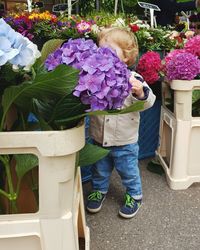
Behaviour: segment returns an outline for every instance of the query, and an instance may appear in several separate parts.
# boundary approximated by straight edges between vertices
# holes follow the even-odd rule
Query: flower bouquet
[[[113,51],[107,48],[98,48],[92,40],[79,39],[75,40],[70,40],[66,43],[60,40],[52,40],[47,42],[42,50],[40,59],[40,53],[34,44],[17,32],[16,32],[2,19],[0,19],[0,75],[2,84],[1,89],[1,110],[0,131],[19,131],[42,130],[61,130],[76,127],[85,116],[93,115],[126,113],[139,110],[143,108],[143,102],[140,102],[125,109],[121,109],[124,100],[129,94],[131,87],[129,83],[129,71],[126,65],[122,63]],[[38,161],[35,155],[0,155],[0,161],[3,166],[4,172],[7,177],[8,186],[8,190],[0,189],[0,193],[10,201],[11,205],[11,212],[17,212],[16,201],[19,195],[20,185],[24,175],[38,165]],[[92,163],[106,155],[109,152],[93,145],[87,145],[79,154],[78,165],[87,165]],[[11,176],[11,162],[14,158],[16,162],[16,170],[18,178],[16,188],[13,184]],[[9,123],[8,120],[11,110],[14,110],[15,116]],[[30,112],[34,115],[35,119],[34,123],[29,121]],[[87,158],[88,154],[93,156]],[[23,168],[19,167],[23,164]]]

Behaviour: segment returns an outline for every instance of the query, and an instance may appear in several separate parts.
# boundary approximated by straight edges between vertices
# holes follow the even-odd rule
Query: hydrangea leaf
[[[137,102],[126,108],[119,110],[102,110],[98,111],[84,112],[79,112],[79,115],[68,116],[67,114],[67,110],[66,109],[66,114],[64,117],[63,115],[61,119],[54,120],[55,124],[60,125],[64,125],[68,122],[85,117],[87,114],[88,116],[95,115],[108,115],[125,114],[131,112],[142,111],[144,108],[144,101],[139,101],[141,102]]]
[[[23,107],[27,105],[32,101],[32,98],[42,99],[53,98],[71,93],[77,83],[78,75],[78,70],[74,69],[69,66],[63,65],[59,65],[56,69],[50,72],[46,72],[36,75],[35,79],[31,82],[26,82],[20,85],[16,86],[12,86],[8,88],[4,91],[2,102],[4,112],[4,116],[2,120],[1,127],[2,129],[6,114],[10,107],[14,103]]]
[[[96,145],[90,144],[91,143],[86,143],[86,144],[83,149],[82,148],[79,152],[79,155],[78,166],[85,167],[83,166],[87,166],[93,164],[97,161],[105,157],[110,151],[110,150],[105,149]]]
[[[22,179],[25,174],[35,167],[38,166],[38,159],[36,155],[30,154],[17,154],[19,155],[14,155],[14,157],[16,161],[16,171],[18,178]]]
[[[52,39],[48,41],[43,45],[41,52],[41,62],[44,62],[48,56],[49,54],[53,53],[56,49],[60,47],[64,41],[63,39]]]

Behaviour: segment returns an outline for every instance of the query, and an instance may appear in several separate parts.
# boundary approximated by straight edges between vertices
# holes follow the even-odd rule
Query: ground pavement
[[[140,163],[143,185],[143,204],[136,217],[129,219],[123,219],[118,216],[118,210],[122,203],[124,190],[121,185],[120,180],[116,172],[113,172],[109,192],[101,210],[98,214],[93,215],[86,213],[86,217],[87,223],[90,228],[91,245],[90,250],[177,250],[200,250],[200,184],[194,184],[186,190],[176,191],[170,189],[166,182],[165,175],[159,175],[148,171],[146,167],[149,160],[142,160]],[[90,189],[90,183],[84,183],[83,187],[85,198]]]

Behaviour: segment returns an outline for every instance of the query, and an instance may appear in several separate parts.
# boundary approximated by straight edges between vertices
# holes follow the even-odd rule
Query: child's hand
[[[129,81],[132,85],[132,93],[139,99],[140,99],[144,98],[145,94],[144,95],[143,87],[142,83],[133,76],[131,76],[129,80]]]

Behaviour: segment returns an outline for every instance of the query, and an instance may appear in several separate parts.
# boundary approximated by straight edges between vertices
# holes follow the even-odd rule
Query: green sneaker
[[[121,208],[119,211],[119,215],[123,217],[124,218],[130,218],[134,217],[139,210],[139,207],[140,209],[142,203],[142,199],[138,200],[136,200],[127,193],[125,195],[125,203]]]
[[[95,191],[91,192],[89,196],[87,198],[87,205],[86,207],[88,211],[92,213],[96,213],[100,211],[102,206],[102,204],[106,196],[106,195],[102,193],[99,191]]]

